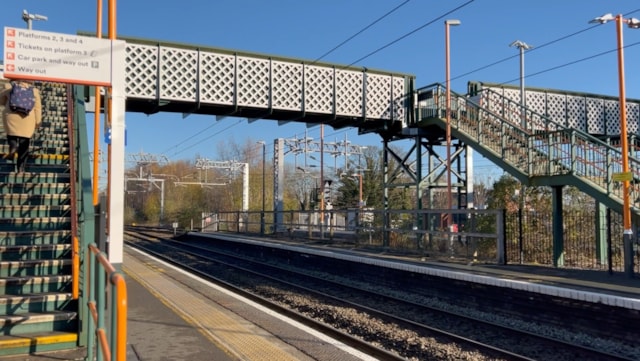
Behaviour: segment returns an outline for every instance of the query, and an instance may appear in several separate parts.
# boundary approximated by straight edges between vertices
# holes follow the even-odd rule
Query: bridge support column
[[[420,146],[416,152],[416,170],[417,176],[415,181],[416,191],[416,211],[415,215],[414,224],[415,230],[423,230],[425,225],[424,224],[424,215],[419,211],[423,209],[423,187],[421,187],[422,171],[422,149],[420,137],[416,137],[415,142]],[[424,246],[424,233],[416,233],[416,247],[420,249]]]
[[[606,247],[610,240],[608,236],[609,232],[610,232],[608,224],[608,208],[601,203],[596,201],[595,208],[596,211],[595,216],[595,236],[596,258],[599,265],[603,265],[607,264],[610,270],[612,266],[608,260],[609,249]]]
[[[388,210],[389,210],[389,169],[389,156],[388,151],[389,141],[386,137],[383,141],[383,146],[385,151],[383,153],[383,228],[382,237],[383,247],[389,247],[389,235],[387,230],[390,226]]]
[[[553,231],[553,263],[555,267],[560,267],[564,266],[564,249],[563,226],[562,186],[552,186],[552,193]]]
[[[273,226],[274,228],[272,233],[277,233],[283,231],[285,228],[283,218],[284,206],[283,201],[284,179],[284,141],[282,138],[274,139],[274,183],[274,203],[273,207],[274,211],[274,222]]]
[[[386,228],[390,225],[387,211],[389,207],[389,189],[394,188],[405,188],[414,187],[416,217],[414,224],[421,230],[434,230],[442,226],[444,218],[439,219],[425,217],[418,212],[424,208],[435,209],[444,209],[448,206],[443,202],[443,196],[447,190],[446,177],[447,168],[442,152],[437,152],[435,148],[443,145],[439,139],[432,139],[431,133],[422,133],[420,129],[411,129],[411,137],[403,140],[413,140],[415,144],[403,154],[399,154],[398,150],[390,149],[390,139],[383,139],[383,176],[384,208],[383,221]],[[474,208],[473,191],[473,149],[457,140],[451,153],[452,183],[453,190],[456,201],[452,205],[454,209]],[[384,232],[383,244],[388,246],[388,232]],[[390,159],[394,163],[389,165]],[[422,169],[426,165],[429,169]],[[425,237],[430,240],[431,235]],[[425,192],[427,198],[425,202]]]

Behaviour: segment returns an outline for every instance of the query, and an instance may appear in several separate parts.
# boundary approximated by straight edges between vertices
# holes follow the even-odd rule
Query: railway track
[[[380,359],[391,360],[451,359],[496,360],[631,360],[635,359],[577,344],[494,323],[447,309],[447,305],[429,306],[432,302],[394,289],[342,277],[251,259],[241,255],[217,251],[208,246],[168,240],[171,235],[164,231],[147,230],[127,234],[128,244],[154,254],[182,267],[188,268],[209,278],[215,273],[217,281],[237,288],[280,310],[286,310],[290,317],[301,318],[346,343]]]

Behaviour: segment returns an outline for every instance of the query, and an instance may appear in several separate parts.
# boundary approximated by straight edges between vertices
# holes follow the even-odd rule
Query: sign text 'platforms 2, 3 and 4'
[[[89,37],[5,27],[4,62],[4,77],[13,79],[18,78],[91,85],[108,86],[112,83],[112,59],[118,59],[124,56],[125,48],[123,41]]]

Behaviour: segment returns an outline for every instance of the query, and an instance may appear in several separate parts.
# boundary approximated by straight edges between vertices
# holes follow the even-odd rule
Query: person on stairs
[[[30,80],[14,80],[10,83],[6,83],[4,89],[0,90],[0,105],[5,106],[2,114],[4,129],[9,145],[9,152],[5,155],[5,159],[13,160],[17,153],[17,159],[15,166],[17,172],[24,172],[26,163],[29,156],[30,141],[34,134],[36,129],[41,125],[42,119],[42,111],[41,96],[39,91]],[[18,110],[12,110],[10,106],[10,98],[12,91],[12,82],[21,87],[26,88],[31,87],[33,90],[33,97],[35,101],[32,109],[28,110],[28,113]]]

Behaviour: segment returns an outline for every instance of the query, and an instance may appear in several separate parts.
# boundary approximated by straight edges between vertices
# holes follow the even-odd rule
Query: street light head
[[[598,23],[602,24],[615,20],[615,17],[610,13],[609,13],[602,16],[592,19],[589,23]]]
[[[640,20],[636,18],[631,18],[627,20],[627,23],[629,28],[638,29],[640,28]]]
[[[524,42],[519,40],[517,40],[508,45],[511,47],[515,47],[520,48],[526,50],[533,48],[533,46],[531,46]]]
[[[24,8],[22,14],[22,18],[24,21],[35,20],[39,20],[44,21],[48,20],[48,17],[43,15],[35,14],[31,14],[25,9]]]
[[[450,20],[445,20],[445,25],[452,26],[456,26],[461,24],[461,21],[456,19],[448,19]]]

